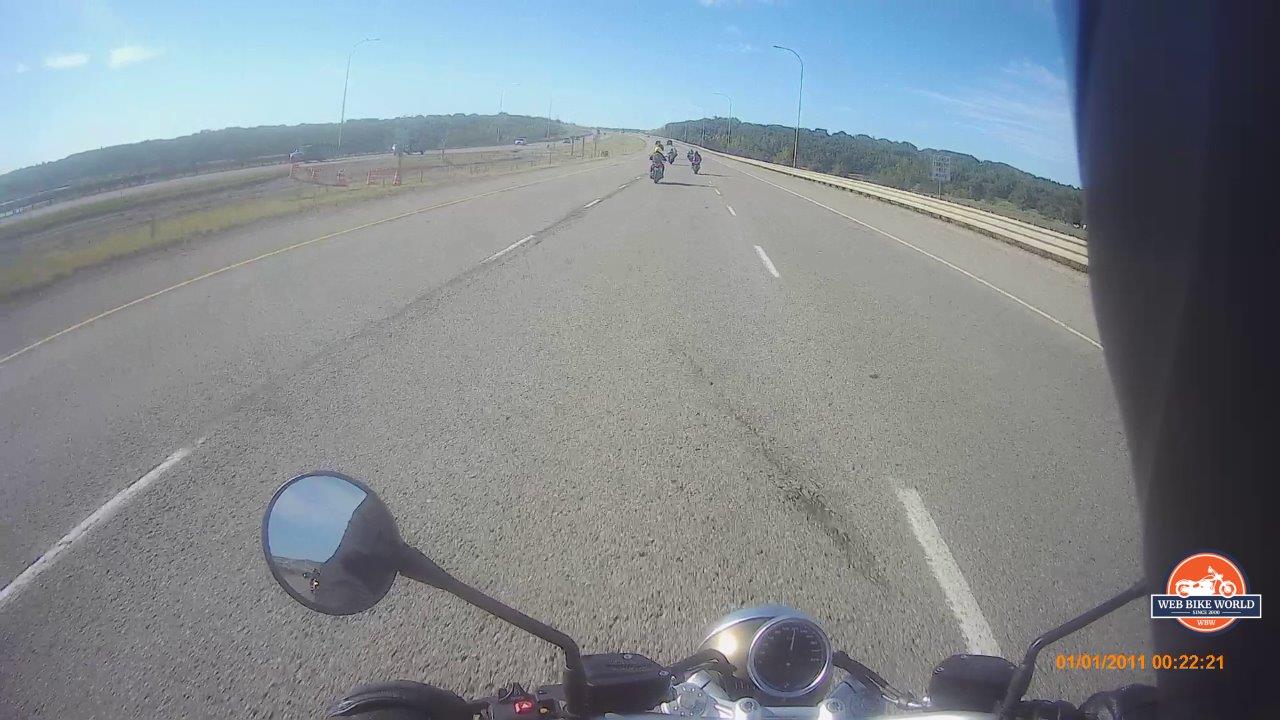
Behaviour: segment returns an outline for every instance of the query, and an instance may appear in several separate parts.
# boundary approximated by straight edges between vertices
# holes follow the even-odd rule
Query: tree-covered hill
[[[70,185],[71,194],[226,167],[233,167],[273,156],[282,159],[301,145],[336,146],[338,134],[337,123],[282,126],[237,127],[207,131],[171,139],[145,141],[77,153],[62,159],[20,169],[0,176],[0,202],[25,197]],[[349,120],[343,130],[342,151],[345,155],[388,151],[394,143],[428,149],[485,146],[526,136],[531,140],[587,133],[585,128],[545,118],[509,114],[493,115],[456,114],[448,115]]]
[[[1003,163],[980,160],[972,156],[953,152],[919,148],[909,143],[817,129],[801,128],[799,166],[816,171],[863,179],[906,190],[934,193],[938,187],[930,179],[932,158],[939,153],[951,156],[951,181],[942,188],[945,195],[984,206],[999,207],[1005,204],[1069,225],[1081,223],[1083,216],[1083,192],[1078,188],[1035,176]],[[655,131],[658,135],[697,142],[706,147],[771,162],[790,164],[795,133],[794,127],[747,123],[734,120],[732,124],[732,146],[726,146],[729,130],[726,118],[705,118],[698,120],[670,123]]]

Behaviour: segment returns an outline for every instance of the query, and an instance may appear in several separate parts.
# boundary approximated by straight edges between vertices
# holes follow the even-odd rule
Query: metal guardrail
[[[1004,216],[951,202],[868,182],[800,169],[724,153],[700,147],[706,153],[834,187],[890,203],[974,230],[1082,271],[1088,271],[1087,242],[1079,238]]]

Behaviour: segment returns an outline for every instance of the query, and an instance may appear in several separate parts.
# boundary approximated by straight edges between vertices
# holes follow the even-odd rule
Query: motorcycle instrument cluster
[[[769,695],[782,698],[799,697],[817,688],[826,677],[831,662],[831,647],[826,635],[817,625],[808,619],[797,617],[780,617],[765,623],[757,633],[748,652],[748,672],[755,685]]]
[[[765,605],[741,610],[724,617],[716,624],[703,642],[702,647],[720,650],[737,669],[734,676],[759,692],[771,697],[786,701],[814,694],[823,689],[832,665],[832,649],[827,635],[812,619],[788,607],[780,605]]]

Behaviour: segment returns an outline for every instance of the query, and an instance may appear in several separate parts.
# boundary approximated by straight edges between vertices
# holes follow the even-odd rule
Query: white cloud
[[[1062,77],[1038,64],[1023,60],[1007,64],[1000,71],[965,86],[944,91],[916,88],[913,92],[934,102],[955,124],[995,139],[1021,154],[1045,161],[1056,167],[1074,166],[1075,151],[1073,125],[1067,83]]]
[[[22,74],[26,73],[31,69],[24,63],[18,63],[14,68],[14,74]]]
[[[162,54],[162,50],[141,46],[123,46],[110,50],[108,64],[112,69],[116,69],[155,58]]]
[[[44,66],[47,68],[57,70],[74,68],[82,66],[89,62],[90,56],[85,53],[69,53],[51,56],[44,58]]]
[[[1049,92],[1065,95],[1067,88],[1065,79],[1041,65],[1025,60],[1021,60],[1006,65],[1001,71],[1010,78],[1026,80],[1039,85]]]

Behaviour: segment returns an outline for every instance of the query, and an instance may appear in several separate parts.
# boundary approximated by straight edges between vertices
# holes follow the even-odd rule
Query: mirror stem
[[[527,615],[503,603],[456,579],[420,551],[406,544],[402,556],[400,573],[409,578],[432,586],[450,593],[504,621],[513,625],[560,648],[564,652],[566,669],[579,674],[582,670],[580,649],[575,641],[566,634]]]
[[[1144,578],[1125,591],[1083,614],[1040,636],[1028,647],[1022,664],[1018,669],[1009,686],[999,714],[1000,720],[1014,720],[1018,704],[1030,686],[1038,655],[1043,648],[1075,632],[1133,600],[1150,593],[1148,584]]]

